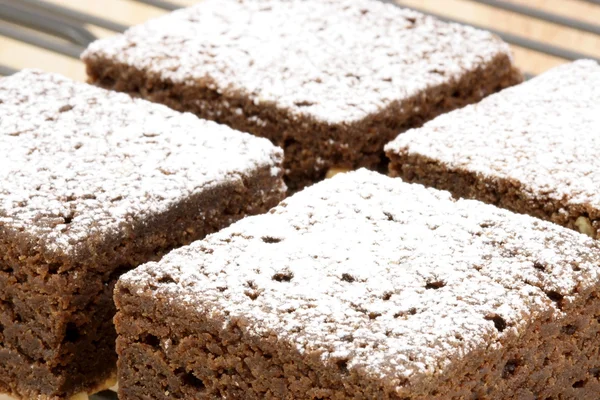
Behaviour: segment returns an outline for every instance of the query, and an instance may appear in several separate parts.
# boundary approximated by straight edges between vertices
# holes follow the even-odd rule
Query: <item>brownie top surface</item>
[[[454,360],[477,348],[498,348],[500,336],[523,333],[530,321],[542,312],[557,315],[580,294],[597,283],[600,251],[596,242],[578,233],[528,216],[516,214],[472,200],[453,200],[449,194],[363,170],[358,170],[318,184],[285,200],[268,214],[247,218],[216,234],[172,252],[157,263],[148,263],[122,276],[122,283],[133,293],[146,293],[226,324],[231,320],[241,321],[251,335],[263,337],[273,334],[302,353],[319,354],[323,361],[334,365],[342,359],[344,367],[386,380],[395,388],[411,378],[431,376],[447,369]]]
[[[93,247],[109,234],[130,231],[134,223],[142,223],[152,216],[164,213],[184,200],[222,184],[239,182],[258,168],[271,166],[273,174],[277,174],[282,152],[267,141],[193,116],[172,111],[166,107],[69,80],[60,76],[28,70],[0,80],[0,233],[9,237],[20,237],[36,249],[50,253],[69,254],[77,251],[78,246]]]
[[[422,14],[373,0],[206,0],[191,8],[180,10],[128,30],[125,34],[93,43],[83,55],[84,59],[105,58],[134,67],[164,80],[209,88],[225,96],[249,98],[257,105],[274,105],[289,112],[293,116],[311,117],[320,121],[339,123],[361,120],[397,101],[401,101],[432,86],[449,83],[500,54],[509,54],[508,46],[490,33],[459,25],[446,23]]]
[[[557,67],[527,82],[486,98],[482,102],[441,116],[419,128],[400,135],[385,148],[388,152],[406,155],[420,155],[442,163],[452,169],[467,170],[484,177],[501,178],[518,182],[522,190],[536,196],[548,197],[564,203],[600,207],[600,95],[600,66],[594,61],[582,60]]]

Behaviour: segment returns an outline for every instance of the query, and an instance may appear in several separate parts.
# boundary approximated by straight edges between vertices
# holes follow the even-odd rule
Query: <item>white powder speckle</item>
[[[522,335],[539,313],[562,314],[545,292],[553,291],[564,295],[565,305],[597,282],[599,277],[600,244],[582,235],[553,224],[470,200],[453,200],[448,193],[413,185],[372,172],[361,170],[337,176],[313,186],[285,200],[268,214],[247,218],[222,231],[169,254],[158,263],[149,263],[123,276],[121,282],[134,293],[143,293],[225,321],[243,317],[248,334],[263,337],[273,336],[294,346],[301,353],[320,354],[324,363],[343,360],[348,369],[379,377],[393,384],[405,379],[417,379],[447,371],[452,363],[476,349],[498,346],[500,335]],[[502,333],[497,330],[492,319],[498,315],[507,323]],[[167,276],[171,283],[159,283]]]
[[[275,175],[279,172],[283,152],[269,142],[193,116],[172,111],[166,107],[87,85],[73,82],[61,76],[28,70],[0,80],[0,229],[5,237],[16,236],[32,243],[38,251],[71,255],[81,245],[91,246],[90,238],[101,238],[110,232],[127,232],[134,221],[142,221],[169,209],[182,201],[222,183],[239,181],[259,168],[270,168]]]
[[[275,104],[278,108],[288,110],[291,116],[306,116],[331,123],[356,121],[434,86],[452,83],[468,71],[473,71],[500,55],[510,56],[509,47],[498,38],[487,32],[456,24],[449,24],[419,13],[374,0],[206,0],[193,7],[177,11],[128,30],[125,34],[94,42],[82,56],[84,60],[103,58],[130,66],[167,81],[205,87],[230,98],[248,98],[256,105]]]
[[[385,148],[388,153],[424,156],[445,165],[450,169],[466,170],[490,179],[509,179],[531,198],[550,199],[567,204],[570,208],[587,208],[600,209],[600,102],[600,66],[594,61],[582,60],[560,66],[529,81],[491,96],[479,103],[441,116],[419,128],[400,135]]]

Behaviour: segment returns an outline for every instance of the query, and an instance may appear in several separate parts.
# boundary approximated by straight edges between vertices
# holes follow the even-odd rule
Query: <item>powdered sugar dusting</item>
[[[386,147],[387,152],[406,155],[422,155],[446,165],[451,169],[466,169],[486,177],[509,179],[518,182],[522,190],[533,198],[550,198],[571,205],[584,205],[600,209],[600,158],[600,70],[600,66],[594,61],[582,60],[573,63],[560,66],[532,80],[489,97],[480,103],[439,117],[420,128],[401,135]]]
[[[193,7],[177,11],[128,30],[125,34],[93,43],[83,55],[83,59],[108,58],[114,62],[127,64],[168,81],[205,87],[235,98],[248,97],[257,104],[273,104],[295,115],[308,116],[333,123],[355,121],[434,86],[450,82],[490,61],[499,55],[509,54],[509,47],[490,33],[455,24],[445,23],[428,16],[373,0],[207,0]]]
[[[69,254],[85,241],[113,232],[126,231],[131,224],[167,210],[183,200],[224,182],[240,181],[258,168],[279,168],[283,153],[267,141],[185,114],[177,113],[165,107],[68,80],[59,76],[35,71],[25,71],[0,81],[0,229],[30,239],[42,250]]]
[[[399,386],[408,379],[419,379],[449,370],[450,363],[471,351],[483,347],[496,348],[499,336],[522,334],[536,315],[561,313],[546,293],[553,291],[562,295],[566,304],[597,282],[600,249],[594,241],[562,227],[470,200],[453,200],[448,193],[409,184],[371,172],[361,170],[334,177],[289,198],[268,214],[245,219],[220,232],[171,253],[157,263],[149,263],[123,276],[121,282],[134,293],[149,293],[223,320],[243,318],[248,331],[261,337],[274,335],[281,341],[292,343],[300,352],[317,353],[334,368],[339,360],[348,368]],[[507,324],[501,333],[495,328],[494,317],[500,317]]]

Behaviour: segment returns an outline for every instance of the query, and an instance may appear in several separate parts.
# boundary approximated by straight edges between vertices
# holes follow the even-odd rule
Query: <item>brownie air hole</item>
[[[581,380],[574,383],[573,383],[572,387],[575,388],[583,388],[585,386],[586,382],[585,380]]]
[[[264,243],[273,244],[281,242],[283,240],[280,238],[271,237],[267,236],[264,236],[261,238]]]
[[[446,284],[445,282],[441,281],[434,281],[426,284],[425,288],[427,289],[431,289],[436,290],[441,288],[445,286]]]
[[[57,273],[60,269],[62,266],[62,264],[58,263],[49,263],[47,267],[48,267],[48,272],[53,273]]]
[[[356,278],[351,275],[347,273],[343,273],[341,277],[341,280],[350,283],[355,282]]]
[[[542,272],[546,272],[546,268],[545,265],[537,261],[535,263],[534,261],[533,267],[538,270]]]
[[[555,291],[547,291],[545,293],[549,299],[555,303],[556,307],[560,310],[562,310],[564,297],[563,295]]]
[[[260,295],[260,293],[256,291],[253,291],[247,290],[243,293],[252,300],[256,300]]]
[[[486,316],[485,319],[493,322],[495,327],[499,332],[503,332],[506,328],[507,327],[507,323],[504,318],[498,315],[493,315],[489,316]]]
[[[314,102],[305,100],[303,101],[296,101],[294,104],[299,107],[308,107],[314,105]]]
[[[379,313],[380,312],[369,312],[369,314],[368,315],[370,320],[372,320],[376,319],[383,314]]]
[[[515,359],[510,359],[512,360],[507,361],[503,369],[502,379],[507,379],[513,376],[515,373],[520,364],[519,360]]]
[[[174,279],[170,276],[168,275],[164,275],[166,276],[163,276],[157,280],[158,283],[165,284],[176,283]]]
[[[175,375],[179,377],[183,385],[189,387],[193,388],[197,391],[202,391],[206,389],[206,387],[202,380],[196,377],[194,374],[187,372],[182,368],[179,368],[174,371]]]
[[[142,337],[140,341],[144,344],[148,345],[152,347],[158,347],[160,344],[160,340],[158,337],[151,334],[147,334]]]
[[[68,323],[66,328],[65,337],[65,341],[68,342],[73,343],[77,341],[80,337],[81,336],[79,331],[77,327],[74,323]]]
[[[244,294],[252,300],[256,300],[260,295],[260,291],[259,291],[257,286],[254,281],[250,280],[246,282],[246,286],[250,289],[244,291]]]
[[[185,386],[189,386],[194,388],[199,391],[201,391],[205,389],[206,388],[202,380],[197,378],[196,376],[190,373],[185,373],[187,374],[182,375],[181,379]]]
[[[60,107],[58,111],[61,113],[63,113],[71,110],[75,107],[71,105],[64,105]]]
[[[405,311],[398,312],[393,315],[394,318],[397,318],[402,317],[408,315],[415,315],[417,312],[416,308],[413,307]]]
[[[272,276],[272,280],[279,282],[290,282],[293,278],[294,275],[291,272],[287,271],[282,271],[284,272],[279,272],[275,274]]]
[[[568,335],[572,335],[577,331],[577,327],[574,325],[569,324],[562,327],[561,330],[562,333]]]
[[[119,291],[119,295],[124,297],[128,296],[132,296],[132,294],[129,288],[121,286],[120,286],[118,290]]]
[[[350,343],[354,341],[354,338],[352,334],[347,334],[349,335],[345,335],[340,338],[343,341],[348,342]]]
[[[341,374],[347,374],[349,373],[348,366],[348,361],[347,359],[337,360],[336,364]]]

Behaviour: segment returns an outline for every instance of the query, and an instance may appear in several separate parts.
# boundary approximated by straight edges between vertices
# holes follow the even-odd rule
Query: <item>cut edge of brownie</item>
[[[118,329],[117,350],[119,354],[119,399],[126,400],[188,398],[212,398],[218,394],[234,399],[280,399],[287,395],[300,399],[323,399],[376,398],[386,400],[417,400],[457,398],[517,399],[538,397],[545,398],[589,398],[600,391],[600,351],[595,339],[600,332],[600,291],[578,293],[580,300],[570,303],[557,294],[549,293],[549,302],[555,304],[536,316],[521,333],[505,333],[487,348],[472,349],[468,354],[457,355],[450,368],[440,375],[413,381],[400,379],[382,384],[377,377],[356,370],[348,371],[344,357],[322,361],[319,354],[302,354],[290,344],[279,340],[276,334],[259,336],[248,331],[248,324],[243,318],[232,319],[224,315],[201,315],[182,304],[170,301],[147,289],[140,295],[140,288],[121,281],[117,285],[115,296],[119,311],[115,320]],[[502,316],[489,315],[500,335],[506,326]],[[555,384],[547,386],[549,380]]]
[[[406,182],[417,183],[443,190],[449,191],[454,197],[474,199],[519,213],[529,215],[552,222],[577,231],[597,239],[600,228],[600,211],[589,204],[568,204],[555,198],[530,191],[519,182],[508,178],[493,177],[460,168],[454,168],[429,157],[404,151],[399,152],[391,148],[386,153],[390,161],[389,168],[390,176],[402,178]]]
[[[255,330],[251,316],[229,314],[218,307],[219,287],[201,302],[194,295],[195,289],[179,291],[182,287],[194,288],[194,277],[185,273],[187,257],[173,260],[174,269],[162,269],[156,264],[143,266],[119,281],[115,293],[115,301],[119,309],[116,319],[118,338],[120,397],[125,400],[151,398],[166,399],[171,395],[187,398],[211,398],[217,394],[231,398],[257,399],[290,397],[312,399],[378,398],[392,400],[413,400],[480,397],[493,399],[516,398],[585,398],[600,390],[600,365],[597,361],[600,349],[596,342],[600,329],[600,288],[592,277],[597,275],[594,267],[600,253],[597,243],[556,226],[529,217],[513,215],[523,222],[528,222],[538,230],[548,230],[550,239],[561,230],[565,239],[581,246],[550,269],[538,262],[525,268],[529,274],[536,273],[530,282],[527,273],[517,273],[517,287],[488,271],[483,273],[475,263],[472,271],[500,284],[512,295],[530,299],[527,310],[517,324],[502,317],[503,310],[482,316],[491,326],[482,346],[462,348],[448,364],[440,361],[442,373],[431,375],[428,368],[409,379],[381,379],[347,363],[344,355],[323,359],[307,350],[303,354],[289,341],[272,330]],[[507,252],[506,258],[517,257],[503,243],[494,241],[494,245]],[[212,254],[213,247],[199,245],[192,250]],[[477,202],[457,200],[463,202],[462,211]],[[475,237],[481,237],[483,232],[470,232]],[[494,229],[493,222],[481,229]],[[245,296],[255,301],[250,290]],[[456,331],[456,340],[461,341],[460,331]],[[228,243],[222,235],[218,240]],[[510,213],[498,210],[503,216]]]
[[[37,398],[41,400],[63,399],[79,393],[86,393],[102,387],[115,374],[116,356],[114,346],[116,335],[112,321],[115,311],[113,300],[113,287],[120,274],[144,262],[157,259],[171,249],[192,242],[220,229],[247,215],[262,213],[276,205],[285,195],[281,169],[274,175],[272,165],[263,165],[238,176],[240,180],[223,183],[171,207],[169,211],[157,216],[151,221],[140,221],[125,237],[108,239],[102,248],[91,249],[96,269],[81,272],[81,268],[88,267],[80,256],[72,262],[63,256],[54,261],[34,247],[26,237],[21,236],[18,242],[12,241],[16,237],[2,232],[0,251],[3,255],[0,269],[0,391],[24,398]],[[64,299],[58,288],[66,292],[68,299]]]
[[[86,52],[82,58],[86,65],[89,82],[105,88],[127,93],[166,105],[176,110],[191,112],[202,118],[211,119],[228,125],[235,129],[270,139],[274,144],[283,148],[285,154],[284,163],[286,183],[291,193],[324,178],[330,169],[356,169],[362,167],[384,171],[388,165],[383,149],[384,145],[406,130],[420,126],[425,122],[441,114],[476,102],[490,94],[522,82],[523,76],[514,65],[510,53],[500,53],[474,70],[467,71],[458,78],[440,85],[432,86],[405,100],[393,102],[380,111],[360,120],[345,124],[331,124],[306,116],[291,116],[288,111],[273,104],[257,104],[250,98],[242,93],[225,94],[211,88],[209,80],[196,81],[197,86],[187,83],[173,82],[158,75],[108,58],[99,53]]]

